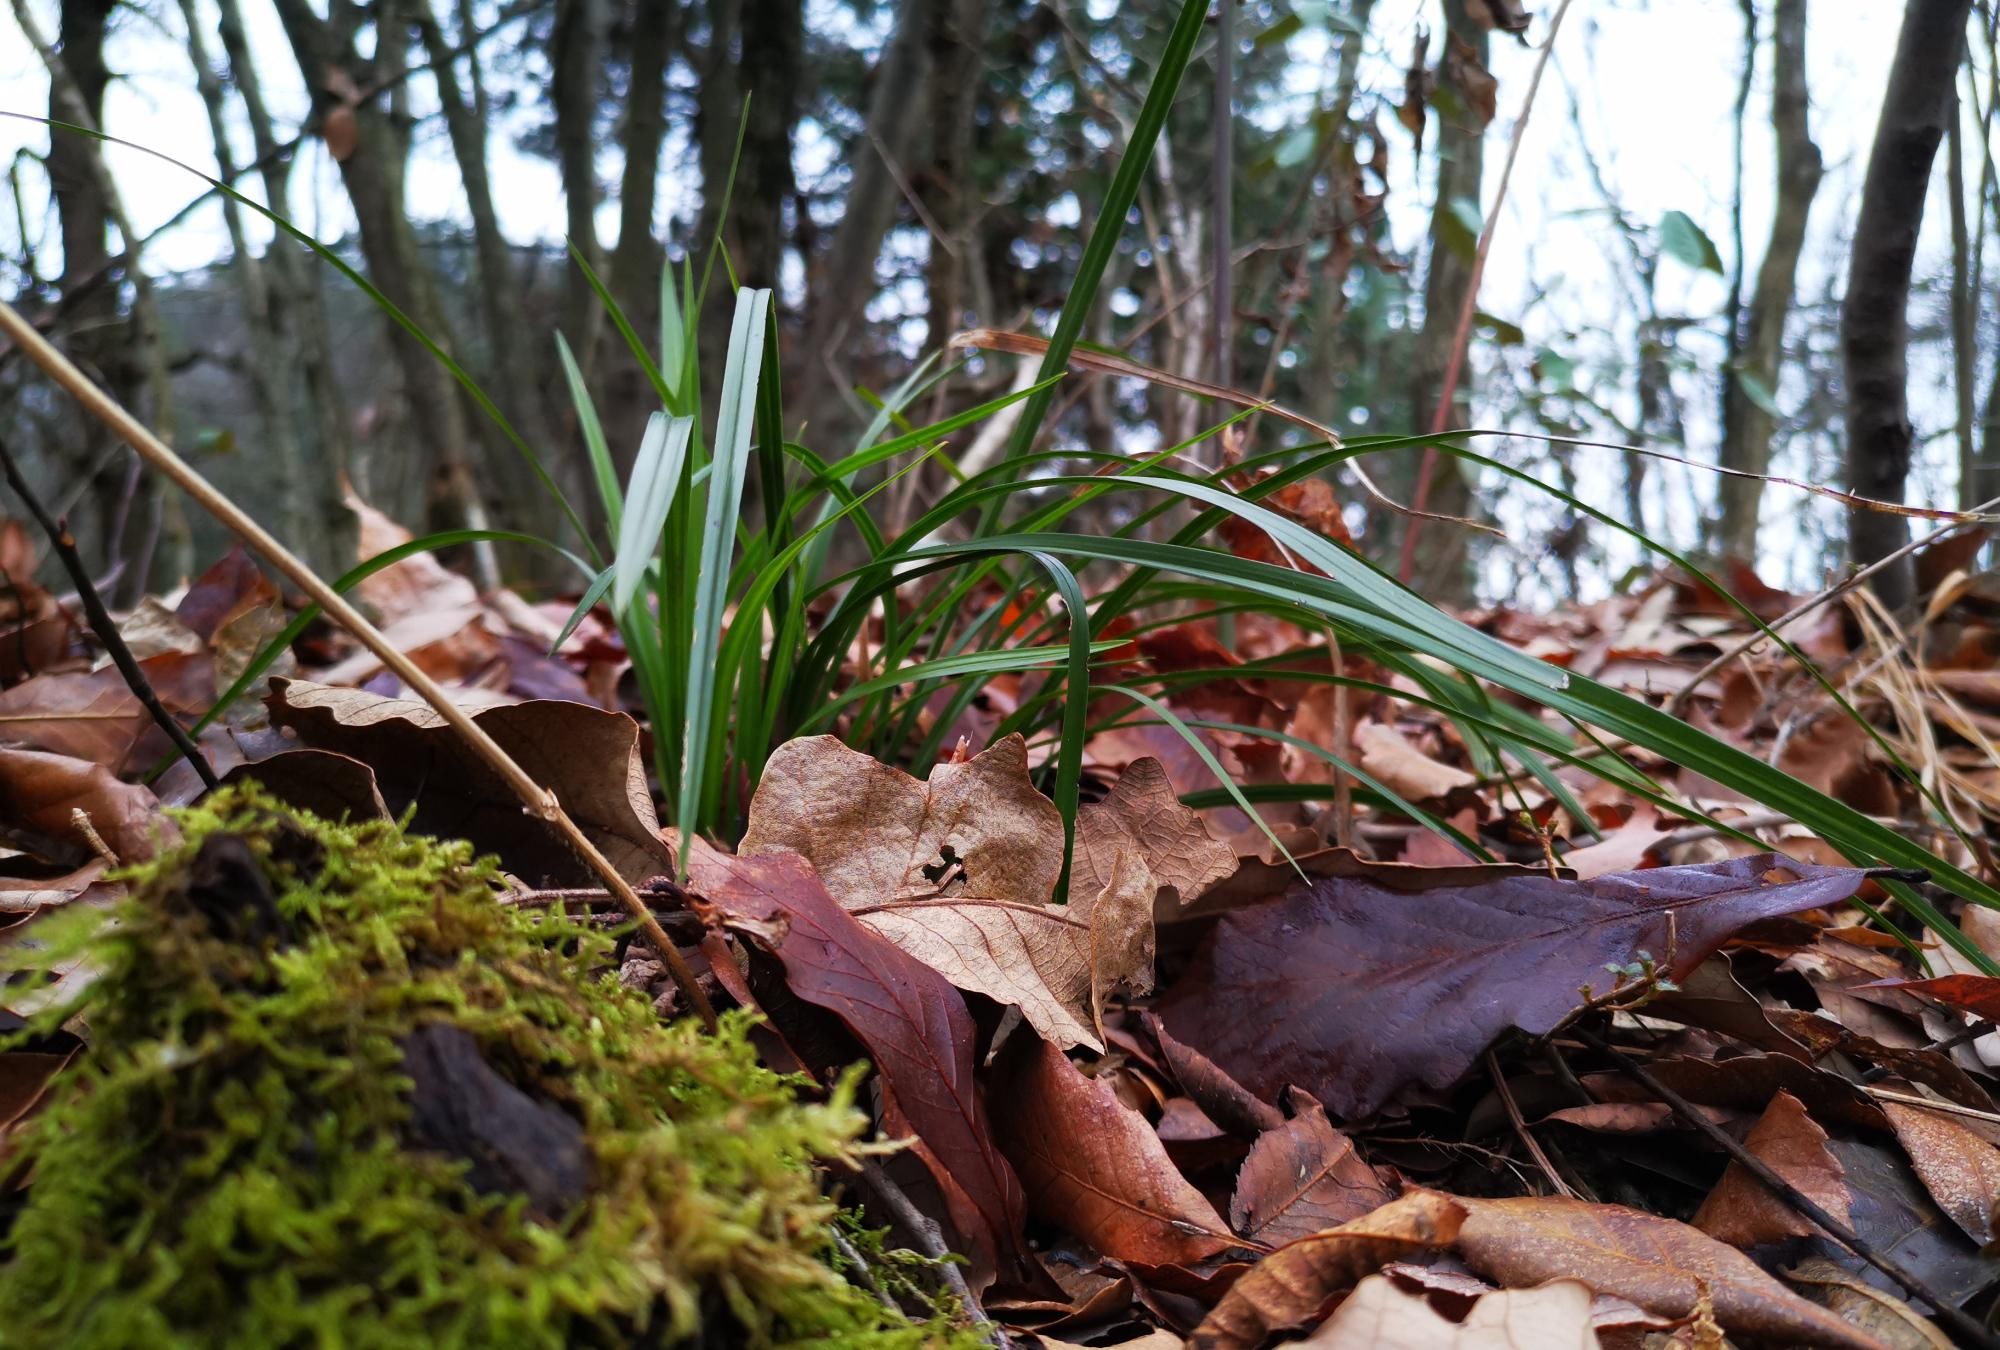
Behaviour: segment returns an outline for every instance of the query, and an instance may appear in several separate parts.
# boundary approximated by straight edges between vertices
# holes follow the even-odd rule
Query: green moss
[[[684,1024],[661,1026],[646,999],[603,977],[605,939],[559,916],[520,913],[492,902],[489,867],[464,846],[411,837],[387,822],[345,827],[287,813],[253,791],[228,790],[181,817],[186,843],[128,876],[132,897],[111,925],[56,927],[42,962],[86,948],[103,972],[88,991],[37,1024],[83,1015],[92,1043],[7,1164],[33,1181],[0,1251],[0,1343],[9,1346],[566,1346],[676,1343],[910,1346],[968,1339],[962,1329],[908,1323],[832,1269],[834,1208],[812,1163],[851,1155],[864,1124],[846,1085],[817,1103],[756,1062],[740,1015],[712,1037]],[[499,1077],[581,1125],[588,1166],[581,1201],[541,1216],[516,1188],[475,1187],[466,1156],[412,1135],[412,1083],[400,1045],[415,1029],[439,1023],[465,1031]],[[223,910],[189,875],[203,841],[222,832],[244,839],[276,906]]]

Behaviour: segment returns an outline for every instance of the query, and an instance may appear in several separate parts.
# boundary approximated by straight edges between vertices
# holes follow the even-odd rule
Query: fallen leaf
[[[407,615],[433,609],[449,609],[476,603],[479,592],[470,580],[451,571],[429,553],[420,553],[375,573],[359,582],[354,590],[361,600],[374,610],[381,623],[392,623]],[[356,562],[366,561],[412,540],[412,534],[375,508],[365,503],[349,489],[343,501],[357,518]]]
[[[9,1150],[9,1136],[29,1119],[46,1098],[50,1083],[81,1052],[75,1049],[63,1054],[11,1050],[0,1053],[0,1176],[4,1176],[5,1163]]]
[[[1441,763],[1425,754],[1393,727],[1372,721],[1363,723],[1354,731],[1354,740],[1361,753],[1360,768],[1406,798],[1420,800],[1444,797],[1455,789],[1470,787],[1478,781],[1475,775]]]
[[[169,745],[115,666],[84,673],[44,673],[0,692],[0,737],[117,769],[135,757],[134,750],[156,738],[163,749]],[[205,653],[166,652],[138,663],[165,707],[171,712],[193,716],[205,711],[215,694],[211,661]]]
[[[1492,1200],[1459,1198],[1468,1215],[1457,1237],[1458,1252],[1475,1271],[1510,1288],[1531,1287],[1556,1278],[1580,1279],[1594,1290],[1624,1298],[1649,1311],[1680,1317],[1694,1313],[1705,1292],[1721,1325],[1732,1334],[1846,1350],[1880,1350],[1879,1342],[1783,1287],[1741,1253],[1686,1224],[1636,1210],[1557,1197]]]
[[[1026,1204],[1020,1181],[995,1144],[986,1099],[974,1075],[975,1026],[959,992],[940,975],[863,926],[839,906],[804,858],[790,853],[738,858],[703,849],[690,859],[690,886],[725,923],[772,952],[783,965],[788,986],[798,998],[834,1013],[868,1049],[883,1085],[885,1126],[892,1137],[919,1139],[922,1156],[951,1205],[954,1220],[980,1275],[1027,1278],[1029,1266],[1022,1235]]]
[[[1038,906],[1051,900],[1061,868],[1063,824],[1057,808],[1028,781],[1025,740],[1014,735],[962,763],[939,763],[925,783],[825,736],[795,739],[774,750],[762,773],[739,850],[747,857],[786,849],[811,861],[831,895],[849,908],[952,894]]]
[[[1119,1102],[1107,1083],[1080,1074],[1060,1050],[1034,1036],[1016,1033],[1003,1052],[994,1076],[994,1117],[1002,1144],[1016,1168],[1036,1212],[1115,1258],[1152,1265],[1191,1264],[1215,1255],[1235,1244],[1227,1223],[1174,1166],[1157,1134],[1141,1115]]]
[[[191,584],[173,613],[204,642],[213,642],[225,627],[252,611],[277,603],[280,598],[276,587],[264,575],[241,544],[237,544]]]
[[[1238,864],[1234,850],[1210,837],[1197,813],[1182,805],[1162,765],[1157,759],[1143,758],[1128,764],[1105,799],[1079,808],[1069,897],[1073,902],[1109,885],[1110,871],[1123,851],[1136,849],[1159,887],[1172,890],[1179,904],[1185,906],[1234,873]]]
[[[1250,1092],[1203,1055],[1173,1038],[1150,1010],[1144,1014],[1144,1023],[1160,1047],[1161,1054],[1182,1088],[1210,1119],[1241,1137],[1256,1140],[1263,1132],[1283,1128],[1287,1118],[1274,1106]]]
[[[1137,853],[1126,849],[1100,896],[1065,906],[967,897],[857,907],[851,911],[860,921],[962,988],[1017,1007],[1037,1033],[1064,1048],[1082,1045],[1103,1051],[1101,1009],[1115,986],[1128,983],[1141,993],[1151,989],[1154,930],[1151,922],[1155,882]]]
[[[1240,1234],[1274,1247],[1368,1214],[1395,1198],[1372,1166],[1359,1156],[1351,1140],[1333,1128],[1320,1104],[1304,1093],[1293,1092],[1291,1099],[1297,1114],[1281,1126],[1265,1133],[1255,1142],[1240,1171],[1230,1209],[1230,1220]]]
[[[1404,1292],[1384,1276],[1374,1275],[1362,1281],[1315,1333],[1300,1344],[1343,1350],[1487,1350],[1491,1347],[1507,1347],[1511,1350],[1597,1350],[1600,1342],[1591,1322],[1592,1290],[1575,1280],[1557,1280],[1532,1290],[1495,1291],[1478,1298],[1462,1322],[1453,1322],[1434,1311],[1424,1298]]]
[[[1746,1148],[1792,1186],[1845,1223],[1851,1219],[1842,1165],[1827,1149],[1828,1133],[1812,1120],[1798,1098],[1780,1090],[1744,1142]],[[1740,1249],[1818,1234],[1818,1227],[1733,1159],[1690,1222],[1713,1238]]]
[[[1574,882],[1526,874],[1411,896],[1361,880],[1331,879],[1298,886],[1278,901],[1225,915],[1193,964],[1158,1009],[1167,1028],[1261,1095],[1274,1095],[1289,1083],[1310,1091],[1343,1120],[1371,1113],[1409,1083],[1449,1087],[1494,1039],[1512,1026],[1536,1035],[1551,1030],[1582,1002],[1581,987],[1609,990],[1618,978],[1605,970],[1651,951],[1667,974],[1688,973],[1737,929],[1754,920],[1835,903],[1852,895],[1868,874],[1858,869],[1817,867],[1766,855],[1706,865],[1657,869]]]
[[[1188,1339],[1189,1350],[1253,1350],[1269,1336],[1314,1321],[1330,1299],[1393,1261],[1450,1245],[1459,1235],[1467,1210],[1455,1197],[1419,1188],[1359,1219],[1281,1247],[1239,1279]]]
[[[1581,879],[1590,879],[1604,875],[1642,869],[1651,851],[1671,832],[1660,825],[1657,809],[1648,803],[1637,807],[1628,820],[1595,843],[1567,851],[1560,860]]]
[[[535,885],[591,884],[596,880],[553,827],[530,816],[513,790],[426,704],[302,681],[274,680],[266,701],[274,725],[295,731],[302,746],[338,752],[370,767],[392,816],[416,805],[415,830],[440,837],[470,839],[480,851],[496,853],[511,872]],[[567,702],[534,702],[481,710],[473,718],[534,781],[554,792],[574,821],[630,882],[671,871],[672,856],[661,840],[639,750],[639,727],[629,716]]]
[[[225,785],[245,780],[256,782],[280,801],[332,821],[359,821],[390,818],[392,814],[380,793],[373,770],[358,759],[329,750],[302,748],[289,750],[235,766],[221,777]]]
[[[1933,1323],[1899,1299],[1853,1275],[1834,1262],[1812,1256],[1783,1272],[1790,1283],[1805,1286],[1808,1294],[1844,1320],[1875,1336],[1892,1350],[1953,1350],[1953,1342]]]
[[[1982,1245],[1995,1241],[1995,1206],[2000,1203],[2000,1149],[1947,1114],[1884,1099],[1880,1103],[1920,1180],[1943,1212],[1971,1238]]]
[[[1747,1054],[1719,1060],[1684,1056],[1668,1056],[1654,1060],[1649,1067],[1658,1079],[1695,1104],[1746,1114],[1761,1113],[1779,1090],[1798,1097],[1815,1119],[1875,1130],[1889,1130],[1889,1123],[1878,1103],[1846,1079],[1785,1054]],[[1601,1101],[1652,1103],[1649,1089],[1616,1072],[1585,1074],[1582,1080],[1591,1095]]]
[[[1139,761],[1106,800],[1080,812],[1069,905],[1050,904],[1062,864],[1062,817],[1028,780],[1025,742],[1015,735],[962,763],[940,763],[925,784],[827,737],[803,738],[781,746],[764,769],[740,851],[747,856],[790,850],[808,859],[827,881],[828,890],[868,926],[967,990],[1019,1008],[1038,1034],[1064,1048],[1082,1045],[1102,1051],[1102,1009],[1115,988],[1152,989],[1153,901],[1163,884],[1192,897],[1234,868],[1234,855],[1208,838],[1193,813],[1180,806],[1155,762]],[[1164,877],[1150,870],[1155,856],[1166,870]]]
[[[0,836],[14,846],[56,863],[79,864],[96,855],[75,822],[73,812],[82,811],[99,836],[121,861],[142,861],[152,857],[159,839],[173,832],[153,792],[142,786],[123,783],[100,764],[46,752],[0,748]]]

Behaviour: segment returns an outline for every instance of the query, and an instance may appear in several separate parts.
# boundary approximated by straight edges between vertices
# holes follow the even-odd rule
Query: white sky
[[[1617,276],[1625,264],[1579,158],[1569,105],[1573,97],[1600,164],[1630,216],[1649,223],[1671,208],[1691,215],[1728,256],[1732,100],[1742,55],[1738,0],[1574,0],[1529,127],[1486,273],[1480,308],[1523,323],[1532,340],[1586,356],[1592,343],[1624,343],[1631,319]],[[1802,295],[1819,294],[1843,253],[1902,8],[1889,0],[1813,0],[1808,48],[1812,130],[1827,164],[1798,284]],[[156,21],[121,12],[107,57],[117,73],[105,114],[106,129],[213,170],[213,153],[173,6],[155,5]],[[516,242],[560,240],[563,224],[560,182],[552,163],[518,154],[498,128],[491,140],[497,207],[503,229]],[[107,153],[139,230],[150,231],[201,189],[197,179],[159,160],[114,146]],[[1379,0],[1363,85],[1396,100],[1415,25],[1440,26],[1435,0]],[[244,4],[267,100],[285,130],[304,116],[308,100],[273,10],[265,0]],[[1768,225],[1771,165],[1767,46],[1748,112],[1745,237],[1753,276]],[[433,122],[422,132],[408,179],[413,213],[463,219],[459,182],[441,126]],[[305,150],[294,187],[298,222],[324,239],[339,235],[352,221],[333,167],[316,141]],[[1488,205],[1536,53],[1496,33],[1492,56],[1501,112],[1489,139]],[[45,112],[45,73],[13,23],[0,17],[0,111]],[[1406,137],[1394,132],[1391,228],[1398,246],[1419,255],[1430,203]],[[149,266],[169,271],[203,266],[227,247],[218,205],[210,204],[150,248]],[[1721,280],[1666,261],[1659,270],[1661,312],[1713,316],[1724,300]],[[661,217],[694,201],[693,153],[671,145],[662,175]],[[1951,493],[1950,442],[1937,441],[1912,492],[1923,500],[1945,501]],[[1918,433],[1935,432],[1948,407],[1937,386],[1942,371],[1914,372]],[[1308,33],[1292,41],[1302,108],[1318,81],[1325,39]],[[1945,220],[1940,172],[1927,215],[1919,275],[1943,258]],[[0,119],[0,154],[46,150],[48,132],[32,123]],[[1657,502],[1683,541],[1692,534],[1697,506],[1682,479]],[[1617,461],[1607,454],[1578,462],[1584,492],[1615,497]],[[1698,408],[1687,429],[1695,458],[1712,454],[1714,430]],[[1809,582],[1786,557],[1766,560],[1773,581]],[[18,252],[12,209],[0,213],[0,253]],[[1819,463],[1788,466],[1829,482],[1837,468],[1825,446]],[[417,112],[436,107],[434,89],[421,77],[410,86]],[[28,0],[51,34],[56,0]],[[615,205],[600,216],[607,240],[616,232]],[[248,133],[238,125],[238,158],[250,159]],[[51,230],[52,218],[31,218],[30,231]],[[214,53],[213,8],[202,0]],[[1780,403],[1791,407],[1800,391],[1779,390]],[[1769,555],[1799,552],[1774,539]],[[1553,12],[1554,0],[1536,0],[1537,14]]]

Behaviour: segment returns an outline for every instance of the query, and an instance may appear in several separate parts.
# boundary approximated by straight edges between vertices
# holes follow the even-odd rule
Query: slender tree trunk
[[[251,394],[261,428],[271,450],[283,531],[293,547],[323,566],[329,560],[320,544],[319,518],[306,508],[306,469],[294,430],[286,350],[289,344],[276,321],[262,264],[249,247],[240,204],[226,196],[221,204],[232,250],[230,270],[244,314],[247,339],[246,364]],[[239,168],[228,135],[222,85],[211,59],[197,0],[178,0],[186,27],[189,55],[209,125],[219,175],[225,182],[234,182]]]
[[[171,380],[157,300],[143,261],[143,238],[134,230],[115,181],[103,159],[100,143],[86,134],[52,129],[52,181],[56,147],[65,151],[64,174],[82,173],[83,179],[69,177],[70,201],[62,205],[66,249],[65,278],[82,278],[66,252],[71,232],[70,205],[75,205],[77,241],[95,269],[109,257],[103,240],[106,221],[117,229],[127,255],[122,269],[133,290],[130,342],[143,373],[151,423],[163,439],[172,440],[175,428]],[[92,132],[100,128],[104,93],[110,77],[102,55],[109,8],[94,0],[69,0],[62,10],[64,50],[60,55],[43,35],[25,0],[12,0],[16,20],[50,76],[50,109],[54,118]],[[152,485],[156,536],[169,544],[168,569],[176,578],[192,569],[192,545],[178,494],[157,482]],[[135,599],[142,594],[153,552],[150,545],[137,558],[138,565],[124,578],[123,592]],[[118,551],[121,541],[111,537],[105,547]],[[115,310],[115,291],[106,312]]]
[[[1750,303],[1746,336],[1735,375],[1727,384],[1722,465],[1751,473],[1767,473],[1777,421],[1744,386],[1753,379],[1768,396],[1776,393],[1781,369],[1784,332],[1811,208],[1822,176],[1822,157],[1809,132],[1805,42],[1807,27],[1807,0],[1778,0],[1774,14],[1772,123],[1775,143],[1776,203],[1768,244]],[[1763,483],[1756,479],[1722,478],[1720,548],[1755,565]]]
[[[666,128],[666,73],[674,43],[679,6],[666,0],[642,0],[637,7],[631,34],[631,81],[625,116],[624,166],[621,177],[619,234],[611,266],[611,287],[628,319],[642,335],[651,333],[658,320],[660,274],[665,254],[654,232],[659,166]]]
[[[360,227],[361,248],[374,284],[444,349],[452,347],[430,272],[422,264],[402,193],[405,136],[375,99],[356,107],[356,146],[338,165]],[[468,460],[469,435],[455,382],[422,343],[384,315],[412,422],[433,466],[429,494],[434,508],[446,506],[443,516],[475,529],[487,526],[487,513]],[[302,73],[317,96],[325,91],[329,72],[341,72],[357,87],[364,83],[346,14],[337,6],[334,19],[320,19],[309,0],[275,0]],[[497,560],[490,544],[473,545],[472,556],[479,584],[490,589],[499,585]],[[395,50],[397,23],[389,22],[378,34],[378,48]]]
[[[493,360],[499,380],[498,401],[530,445],[546,456],[553,447],[539,383],[527,348],[528,332],[520,320],[516,271],[511,252],[498,223],[487,160],[487,124],[477,96],[469,103],[459,85],[451,47],[428,6],[419,6],[418,29],[430,61],[450,139],[463,184],[474,236],[476,281],[482,320],[493,346]],[[467,54],[476,71],[478,54]]]
[[[1954,85],[1972,0],[1909,0],[1865,177],[1853,245],[1840,331],[1847,396],[1847,468],[1850,487],[1861,495],[1900,502],[1904,497],[1914,442],[1907,406],[1907,312],[1913,265],[1927,188],[1936,151],[1954,111]],[[1883,560],[1908,540],[1904,518],[1883,512],[1855,509],[1849,519],[1849,558],[1858,566]],[[1899,607],[1913,598],[1914,572],[1906,559],[1873,575],[1872,584],[1885,603]]]
[[[1952,252],[1951,293],[1950,297],[1958,467],[1958,492],[1961,509],[1974,509],[1983,499],[1977,496],[1977,459],[1975,435],[1975,390],[1978,341],[1971,264],[1972,245],[1970,241],[1965,199],[1964,147],[1960,113],[1955,99],[1948,130],[1948,190]]]
[[[937,11],[951,9],[952,0],[902,0],[895,30],[872,71],[864,133],[849,155],[852,174],[841,217],[825,255],[811,264],[802,405],[815,425],[834,433],[856,423],[856,411],[848,402],[849,371],[842,353],[877,287],[876,265],[884,237],[895,220],[901,195],[896,178],[907,173],[922,149],[934,56],[933,35],[952,21]]]
[[[603,53],[605,17],[602,0],[558,0],[551,49],[553,72],[551,96],[554,111],[557,154],[565,197],[567,234],[571,244],[595,271],[603,272],[603,256],[594,218],[599,199],[596,165],[596,118]],[[580,360],[587,363],[594,348],[599,306],[592,288],[580,269],[569,269],[563,328]]]
[[[1486,124],[1467,93],[1462,77],[1485,67],[1489,57],[1488,30],[1469,16],[1466,0],[1445,0],[1446,48],[1439,76],[1440,89],[1450,89],[1456,97],[1435,104],[1439,122],[1437,179],[1429,238],[1423,326],[1415,345],[1409,388],[1413,427],[1428,428],[1434,417],[1465,297],[1473,279],[1472,247],[1461,242],[1465,232],[1454,209],[1457,203],[1470,202],[1476,212],[1480,204]],[[1473,588],[1465,532],[1458,526],[1432,526],[1426,556],[1412,580],[1419,592],[1446,604],[1470,597]],[[1442,455],[1429,498],[1429,510],[1450,515],[1465,515],[1471,499],[1471,483],[1458,459]],[[1473,384],[1469,367],[1460,374],[1448,423],[1468,425]]]
[[[341,571],[353,561],[353,520],[343,502],[350,450],[349,426],[334,372],[330,336],[316,264],[299,245],[281,235],[274,239],[264,258],[273,317],[290,335],[287,351],[298,359],[320,454],[308,477],[306,504],[320,522],[329,564]],[[277,153],[279,143],[247,44],[239,0],[218,0],[220,32],[232,79],[243,103],[270,210],[289,216],[290,158]]]

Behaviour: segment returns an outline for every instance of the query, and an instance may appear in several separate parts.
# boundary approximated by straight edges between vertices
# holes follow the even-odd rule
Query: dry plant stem
[[[1475,250],[1469,282],[1458,319],[1454,339],[1432,420],[1431,436],[1441,435],[1446,429],[1453,400],[1465,358],[1482,275],[1537,93],[1571,0],[1563,0],[1550,21],[1548,35],[1541,45],[1512,135],[1493,204],[1485,219]],[[1412,575],[1417,540],[1426,511],[1432,478],[1439,456],[1435,445],[1426,445],[1421,459],[1411,506],[1414,513],[1404,533],[1396,576],[1407,585]]]
[[[210,791],[219,786],[219,780],[197,745],[162,703],[116,627],[94,585],[64,521],[56,520],[31,490],[4,440],[0,440],[0,465],[8,483],[49,538],[77,591],[91,628],[105,648],[126,684],[155,723],[163,730]]]
[[[1851,590],[1872,576],[1920,550],[1972,526],[1978,522],[1961,522],[1948,525],[1920,538],[1914,539],[1881,559],[1857,570],[1835,585],[1803,601],[1769,625],[1770,630],[1782,632],[1785,627]],[[1765,633],[1759,630],[1722,653],[1701,668],[1665,705],[1665,711],[1678,716],[1696,689],[1708,679],[1767,640]],[[1973,513],[1983,513],[2000,507],[2000,498],[1994,498],[1973,508]]]
[[[1581,1198],[1564,1180],[1543,1148],[1530,1129],[1507,1083],[1496,1055],[1490,1050],[1485,1054],[1486,1066],[1500,1100],[1516,1133],[1546,1178],[1560,1196],[1573,1200]]]
[[[1639,1063],[1592,1032],[1578,1028],[1575,1035],[1589,1047],[1608,1056],[1620,1071],[1633,1078],[1797,1211],[1899,1285],[1911,1296],[1929,1304],[1935,1317],[1949,1328],[1960,1344],[2000,1350],[2000,1340],[1980,1322],[1937,1293],[1895,1259],[1877,1250],[1846,1224],[1789,1183],[1752,1152]],[[1916,1104],[1934,1106],[1927,1099]]]
[[[861,1161],[857,1170],[864,1183],[895,1220],[908,1230],[917,1241],[923,1254],[938,1262],[941,1277],[991,1343],[1001,1350],[1009,1350],[1011,1343],[1005,1332],[988,1318],[973,1295],[958,1264],[954,1261],[938,1224],[926,1215],[894,1181],[874,1161]]]
[[[650,909],[563,808],[554,793],[538,784],[482,729],[452,702],[444,690],[384,637],[378,629],[292,553],[200,475],[47,342],[13,307],[0,301],[0,328],[51,378],[131,446],[138,454],[259,553],[435,710],[520,798],[527,813],[553,826],[620,903],[664,962],[683,998],[710,1030],[717,1024],[714,1011],[687,964]]]
[[[1963,1106],[1953,1102],[1864,1085],[1863,1090],[1872,1097],[1883,1100],[1977,1120],[1990,1124],[2000,1124],[2000,1114]]]

